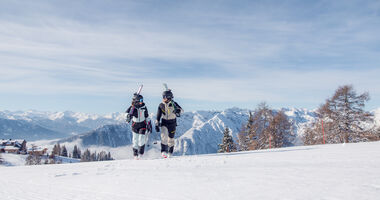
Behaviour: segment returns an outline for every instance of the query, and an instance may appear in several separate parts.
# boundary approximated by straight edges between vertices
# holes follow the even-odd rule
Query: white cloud
[[[91,14],[82,14],[71,11],[67,8],[60,10],[58,4],[53,3],[33,6],[22,15],[0,15],[0,77],[0,93],[53,94],[57,93],[99,95],[116,95],[134,89],[138,83],[144,83],[146,87],[144,92],[152,96],[157,96],[157,90],[162,91],[161,82],[167,82],[174,86],[179,96],[187,99],[213,101],[242,101],[269,100],[279,102],[319,102],[324,99],[339,85],[352,83],[360,89],[368,89],[376,99],[380,98],[377,77],[380,59],[379,54],[380,15],[370,13],[379,9],[379,4],[364,5],[358,10],[350,3],[346,4],[344,9],[334,3],[323,1],[304,7],[299,7],[289,4],[281,6],[267,3],[248,5],[239,12],[234,8],[230,8],[224,3],[218,6],[208,2],[206,7],[203,2],[177,3],[172,7],[161,10],[146,3],[128,2],[128,12],[122,12],[113,7],[117,12],[111,13],[97,7],[91,7]],[[73,10],[89,9],[79,3],[75,3]],[[325,6],[332,6],[332,10],[319,11]],[[197,69],[198,62],[205,70]],[[169,73],[175,70],[184,74]],[[305,14],[297,9],[305,8]],[[152,13],[141,13],[148,10]]]

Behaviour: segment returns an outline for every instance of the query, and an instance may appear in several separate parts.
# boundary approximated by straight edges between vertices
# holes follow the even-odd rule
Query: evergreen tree
[[[90,162],[91,160],[91,153],[89,149],[86,149],[82,156],[81,157],[81,162]]]
[[[107,160],[113,160],[113,159],[110,152],[109,153],[108,151]]]
[[[230,152],[236,151],[236,147],[233,140],[232,136],[230,135],[230,131],[228,127],[226,127],[223,134],[224,134],[222,141],[222,144],[219,144],[219,149],[218,151],[219,153]]]
[[[26,154],[27,153],[27,149],[26,142],[27,144],[26,140],[23,140],[22,145],[21,143],[20,153]]]
[[[74,148],[72,155],[72,157],[76,159],[80,159],[81,155],[80,149],[76,146],[78,145],[75,145]]]
[[[64,144],[62,147],[62,149],[61,156],[66,157],[68,157],[68,153],[66,148]]]
[[[250,111],[249,116],[249,118],[247,124],[242,126],[242,128],[238,135],[238,139],[239,149],[241,151],[248,151],[251,144],[252,139],[256,139],[254,134],[255,134],[253,130],[253,124],[254,122],[252,113]]]

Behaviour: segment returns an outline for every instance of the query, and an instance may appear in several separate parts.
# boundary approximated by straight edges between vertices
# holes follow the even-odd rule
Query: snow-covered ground
[[[2,165],[9,166],[21,166],[25,165],[26,161],[27,155],[22,155],[9,153],[2,153],[0,156],[3,158],[4,162],[4,164]],[[1,164],[0,166],[1,168]],[[0,173],[1,175],[1,171]]]
[[[87,163],[33,166],[5,167],[0,167],[0,196],[2,200],[27,199],[87,199],[91,200],[102,199],[164,199],[168,200],[189,199],[349,199],[379,199],[380,193],[380,142],[366,143],[307,146],[225,154],[211,154],[207,155],[174,157],[170,159],[125,160]]]

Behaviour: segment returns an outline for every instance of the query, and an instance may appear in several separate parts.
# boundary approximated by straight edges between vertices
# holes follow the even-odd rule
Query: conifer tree
[[[109,153],[108,151],[107,160],[113,160],[113,159],[110,152]]]
[[[76,159],[80,159],[81,157],[81,152],[79,148],[78,149],[77,145],[75,145],[74,148],[72,155],[72,157]]]
[[[236,145],[234,143],[232,136],[230,135],[230,131],[228,127],[226,127],[223,134],[224,134],[222,141],[222,144],[219,144],[219,148],[218,152],[221,153],[228,152],[232,152],[236,151]]]
[[[62,148],[61,156],[66,157],[68,157],[68,153],[66,148],[64,144]]]
[[[90,162],[91,160],[91,153],[89,149],[86,149],[82,156],[81,157],[81,162]]]
[[[23,140],[23,141],[21,145],[20,152],[24,154],[28,153],[27,152],[27,149],[26,142],[27,144],[26,140]]]
[[[241,151],[248,151],[251,145],[251,141],[255,139],[255,133],[253,130],[253,124],[254,122],[252,112],[250,112],[249,115],[249,120],[248,118],[247,124],[243,125],[241,130],[238,135],[238,139],[239,149]]]

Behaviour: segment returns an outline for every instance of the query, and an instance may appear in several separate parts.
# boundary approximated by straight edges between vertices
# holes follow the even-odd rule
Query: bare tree
[[[33,152],[30,153],[26,159],[26,165],[40,165],[41,163],[41,158],[40,154],[33,151]]]
[[[272,134],[269,129],[270,123],[273,119],[273,112],[265,102],[259,104],[257,109],[255,111],[253,117],[253,122],[252,127],[250,133],[251,142],[250,145],[250,150],[260,149],[264,149],[269,148],[269,143],[272,136]]]
[[[269,129],[271,134],[271,146],[275,148],[279,148],[281,147],[290,145],[290,143],[288,139],[292,134],[292,128],[291,123],[290,123],[288,118],[283,111],[281,111],[274,115],[274,116],[270,123]]]
[[[61,150],[62,152],[61,147],[59,143],[55,145],[54,146],[52,152],[53,155],[60,156],[61,154]]]
[[[239,140],[239,145],[242,150],[247,150],[265,149],[271,147],[277,148],[286,146],[290,145],[289,138],[292,134],[292,127],[287,116],[282,111],[276,112],[271,109],[265,102],[258,104],[258,106],[252,115],[250,112],[250,116],[246,125],[242,129],[238,136]],[[243,146],[247,149],[242,149]]]
[[[354,90],[352,85],[346,85],[338,88],[330,99],[326,100],[325,104],[321,105],[317,112],[318,114],[318,120],[310,126],[305,132],[304,139],[305,144],[321,144],[322,132],[324,129],[326,143],[342,143],[368,141],[376,135],[374,130],[366,128],[366,125],[373,123],[373,116],[371,113],[364,111],[365,104],[369,99],[369,94],[365,93],[358,95]],[[322,122],[323,123],[323,130],[322,128]]]

